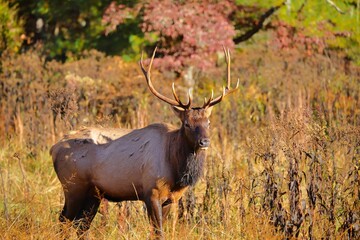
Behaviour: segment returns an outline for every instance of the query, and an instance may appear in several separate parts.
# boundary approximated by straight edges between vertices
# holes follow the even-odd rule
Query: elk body
[[[52,156],[55,170],[64,190],[65,200],[64,207],[60,215],[60,221],[73,221],[78,230],[78,235],[82,235],[89,228],[92,221],[97,212],[101,199],[105,198],[111,201],[140,200],[145,202],[149,218],[155,230],[157,237],[162,238],[163,234],[162,224],[170,209],[172,203],[177,203],[188,187],[194,185],[201,177],[207,149],[210,143],[209,124],[209,117],[213,106],[221,101],[223,97],[237,89],[238,83],[235,89],[230,89],[230,59],[229,50],[225,51],[227,67],[227,85],[223,90],[222,95],[214,99],[213,96],[200,107],[192,108],[190,95],[188,104],[183,104],[178,97],[173,86],[174,100],[162,95],[153,87],[150,76],[150,72],[156,49],[155,49],[147,71],[145,69],[141,58],[140,64],[150,90],[158,98],[171,105],[176,115],[181,121],[181,128],[176,128],[167,124],[152,124],[142,129],[130,130],[117,139],[100,145],[94,141],[80,141],[72,138],[61,141],[53,146],[50,151]]]

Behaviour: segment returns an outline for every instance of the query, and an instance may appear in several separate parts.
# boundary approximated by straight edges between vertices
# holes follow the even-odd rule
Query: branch
[[[254,25],[253,28],[246,32],[244,34],[233,39],[234,43],[237,44],[241,42],[243,42],[251,38],[251,37],[262,29],[264,23],[266,19],[270,17],[273,14],[281,7],[286,3],[284,2],[278,6],[272,7],[268,10],[262,15],[261,16],[257,24]]]
[[[332,0],[326,0],[327,4],[328,3],[338,11],[339,13],[344,14],[346,13],[340,9]]]

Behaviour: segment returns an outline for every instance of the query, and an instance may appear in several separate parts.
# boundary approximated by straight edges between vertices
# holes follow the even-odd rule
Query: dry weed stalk
[[[303,216],[301,208],[301,193],[300,186],[301,178],[299,168],[299,163],[300,159],[294,155],[289,151],[285,151],[285,156],[289,163],[288,170],[288,176],[289,180],[288,184],[289,196],[290,210],[289,215],[290,215],[286,225],[285,234],[288,238],[294,237],[298,237],[300,230],[301,225],[303,221]]]
[[[48,97],[50,99],[51,105],[51,109],[53,113],[53,122],[56,130],[57,126],[56,125],[56,120],[58,116],[63,120],[67,128],[71,130],[74,128],[73,118],[76,116],[76,113],[78,109],[77,100],[77,96],[75,92],[75,89],[69,89],[61,88],[49,92]]]
[[[3,193],[3,213],[5,217],[6,223],[8,224],[9,219],[9,215],[7,199],[7,194],[5,185],[5,181],[3,175],[3,171],[1,167],[0,169],[1,186]]]
[[[287,215],[286,211],[283,207],[281,198],[282,194],[280,190],[278,185],[280,184],[275,169],[275,165],[276,157],[275,153],[267,153],[260,156],[263,160],[264,168],[263,175],[265,179],[264,188],[263,205],[263,209],[270,212],[270,222],[278,229],[283,232],[285,231]]]
[[[308,136],[306,131],[309,123],[309,110],[305,109],[299,109],[295,110],[284,109],[279,117],[274,120],[265,137],[271,140],[262,144],[261,148],[263,152],[258,155],[264,169],[262,173],[264,179],[263,210],[269,213],[270,222],[288,239],[299,236],[301,228],[305,218],[304,212],[306,207],[303,200],[300,186],[302,181],[302,172],[300,168],[303,157],[302,151],[306,148],[307,144]],[[282,185],[283,179],[287,182],[287,190]],[[287,204],[284,204],[284,199],[287,199]]]
[[[307,200],[309,209],[308,218],[309,218],[308,235],[309,239],[314,239],[313,232],[315,211],[317,202],[317,198],[319,193],[319,186],[321,179],[320,175],[321,171],[320,168],[321,168],[318,157],[316,154],[312,154],[305,152],[306,158],[308,158],[309,159],[308,164],[307,182],[307,188],[306,186],[307,196]]]
[[[347,148],[348,158],[352,159],[349,161],[350,165],[349,169],[346,173],[345,180],[342,182],[347,183],[344,187],[343,193],[340,198],[340,201],[343,209],[342,220],[343,218],[342,224],[339,230],[344,233],[348,239],[356,239],[360,238],[360,176],[359,172],[360,166],[360,128],[356,127],[351,129],[347,133],[343,134],[346,135],[345,145]]]

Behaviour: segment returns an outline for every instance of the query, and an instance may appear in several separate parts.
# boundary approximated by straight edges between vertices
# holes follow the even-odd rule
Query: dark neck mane
[[[184,135],[184,129],[180,129],[171,133],[174,134],[171,136],[169,144],[169,154],[171,166],[173,166],[173,171],[175,178],[174,177],[175,188],[180,188],[188,186],[192,186],[196,184],[198,180],[202,177],[203,173],[203,167],[206,156],[206,150],[195,150],[194,146],[190,146]]]

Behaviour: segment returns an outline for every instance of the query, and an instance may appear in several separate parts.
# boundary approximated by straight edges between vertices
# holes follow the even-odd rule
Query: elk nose
[[[208,138],[202,138],[204,139],[200,139],[199,142],[199,147],[203,149],[205,149],[209,147],[210,143],[210,139]]]

